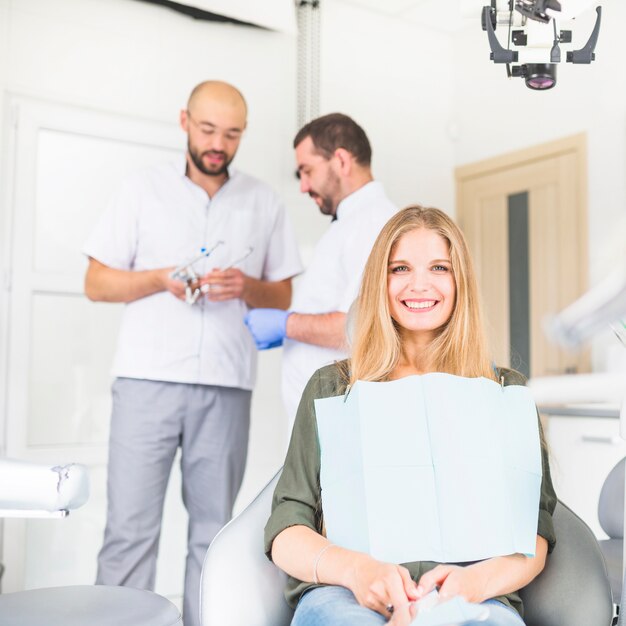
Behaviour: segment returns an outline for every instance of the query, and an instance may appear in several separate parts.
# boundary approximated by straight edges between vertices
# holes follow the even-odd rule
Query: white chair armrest
[[[24,516],[35,515],[37,511],[50,512],[75,509],[81,506],[87,501],[89,494],[89,480],[87,470],[84,466],[78,464],[58,465],[48,465],[10,459],[0,459],[0,516],[16,516],[18,511],[24,511]]]

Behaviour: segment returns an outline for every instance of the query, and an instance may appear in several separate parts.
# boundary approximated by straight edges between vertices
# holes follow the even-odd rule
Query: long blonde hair
[[[495,380],[490,360],[486,337],[483,327],[479,293],[470,253],[462,232],[452,219],[441,210],[414,205],[403,209],[390,219],[379,234],[365,267],[356,308],[349,373],[345,368],[344,373],[352,385],[356,380],[387,381],[398,364],[402,350],[401,339],[398,328],[390,314],[387,288],[389,259],[395,246],[403,235],[416,229],[423,228],[435,231],[448,243],[453,275],[456,287],[455,303],[451,317],[428,347],[427,361],[431,370],[470,377],[484,376]]]

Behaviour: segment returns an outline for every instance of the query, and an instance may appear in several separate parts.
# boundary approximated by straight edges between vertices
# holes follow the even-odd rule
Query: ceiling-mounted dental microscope
[[[557,65],[562,61],[561,47],[566,48],[572,44],[572,30],[558,30],[557,20],[572,20],[590,7],[593,3],[588,0],[563,0],[564,8],[558,0],[492,0],[490,6],[484,6],[482,10],[482,27],[487,33],[491,53],[490,58],[495,64],[506,64],[507,76],[524,78],[526,86],[534,90],[547,90],[555,86]],[[595,50],[600,28],[602,8],[597,5],[595,24],[585,45],[579,49],[566,50],[564,60],[569,63],[578,64],[590,64],[595,58]],[[496,34],[496,29],[506,29],[506,47],[501,44]]]

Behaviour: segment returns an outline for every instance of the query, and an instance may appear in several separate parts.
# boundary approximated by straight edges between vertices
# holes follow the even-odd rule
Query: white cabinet
[[[626,455],[626,443],[619,435],[619,419],[610,417],[590,417],[554,414],[548,416],[546,434],[549,446],[551,473],[557,497],[566,504],[588,524],[598,538],[607,538],[600,526],[597,513],[599,495],[604,481],[609,472],[616,463]]]

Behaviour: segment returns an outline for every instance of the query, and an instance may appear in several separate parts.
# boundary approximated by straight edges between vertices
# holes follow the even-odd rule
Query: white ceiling
[[[452,34],[467,26],[471,21],[461,15],[462,9],[466,11],[468,0],[342,0],[345,2],[388,16],[408,21],[423,26]],[[480,17],[480,11],[481,3],[477,3],[475,20]]]

